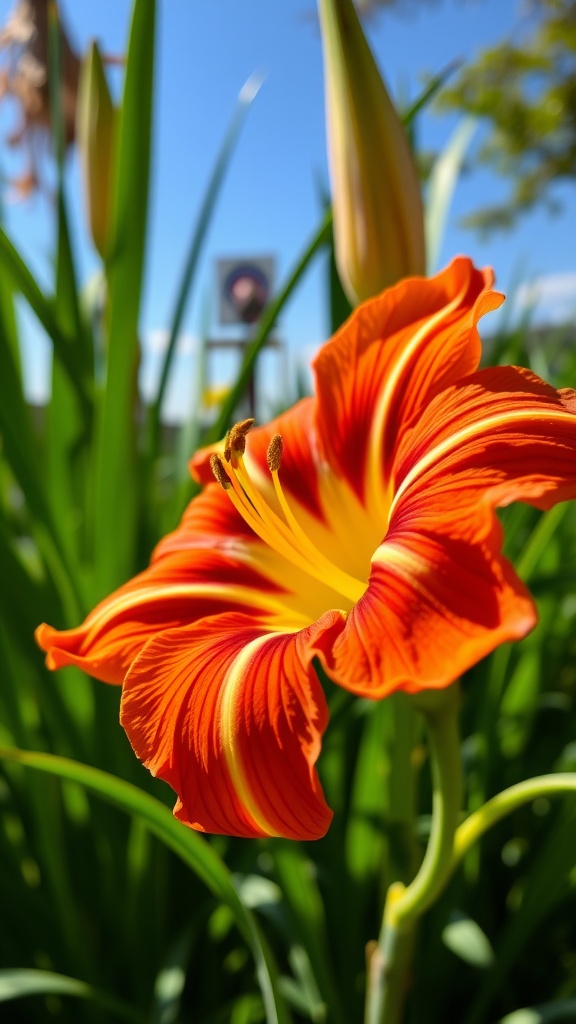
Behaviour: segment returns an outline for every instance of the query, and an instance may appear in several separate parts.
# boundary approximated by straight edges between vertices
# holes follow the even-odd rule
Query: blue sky
[[[267,76],[251,110],[228,176],[212,230],[196,293],[187,315],[182,354],[168,409],[171,416],[184,414],[190,399],[195,337],[199,332],[203,298],[213,292],[215,256],[276,254],[279,280],[284,277],[320,220],[319,189],[327,183],[320,37],[313,0],[208,0],[159,0],[151,229],[141,330],[146,352],[143,383],[148,388],[154,374],[184,255],[213,162],[241,86],[254,71]],[[563,216],[552,218],[540,211],[524,218],[512,233],[495,235],[487,241],[457,227],[458,218],[483,202],[499,199],[509,186],[486,171],[473,173],[458,184],[439,262],[443,264],[460,251],[495,267],[499,286],[509,291],[514,282],[540,280],[540,319],[559,318],[576,309],[575,187],[562,187],[557,194],[566,201]],[[480,49],[516,33],[527,8],[516,0],[440,0],[409,16],[380,13],[369,25],[369,36],[391,92],[411,99],[418,94],[423,72],[435,73],[455,58],[472,59]],[[325,269],[321,261],[301,286],[282,319],[279,330],[291,365],[308,356],[326,336]],[[65,17],[76,48],[83,49],[91,35],[99,39],[106,53],[124,53],[131,7],[129,0],[102,0],[97,4],[62,0]],[[6,230],[48,281],[52,242],[50,211],[45,199],[37,198],[5,209]],[[32,322],[26,320],[29,385],[34,396],[45,390],[47,353]],[[442,148],[457,123],[454,117],[427,113],[420,119],[419,134],[423,147]],[[95,269],[95,260],[83,236],[77,167],[71,160],[70,179],[84,279]],[[265,368],[271,380],[284,374],[284,362],[271,355]],[[5,135],[15,120],[6,103],[0,113],[0,135]],[[0,0],[0,21],[4,21],[11,4]],[[13,159],[3,156],[4,171],[14,169]]]

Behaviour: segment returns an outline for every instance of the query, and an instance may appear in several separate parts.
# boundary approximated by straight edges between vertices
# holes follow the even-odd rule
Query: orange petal
[[[254,534],[238,513],[220,486],[215,483],[210,469],[208,486],[190,502],[177,529],[169,534],[159,542],[152,556],[152,562],[174,551],[181,551],[189,547],[202,547],[210,549],[222,546],[222,542],[231,538],[254,538]]]
[[[558,392],[528,371],[508,367],[479,371],[435,398],[399,443],[394,470],[396,488],[387,535],[374,556],[368,591],[349,615],[346,627],[335,645],[328,671],[340,684],[358,693],[381,697],[396,689],[414,691],[445,686],[502,642],[523,637],[535,624],[536,616],[529,593],[500,553],[502,531],[492,509],[522,499],[542,509],[576,495],[576,393],[569,391]]]
[[[478,271],[468,259],[458,258],[444,271],[432,279],[409,278],[361,306],[330,342],[323,347],[315,361],[318,402],[317,427],[324,455],[332,466],[344,474],[360,500],[369,504],[370,515],[381,518],[386,512],[382,491],[382,473],[387,478],[395,446],[405,427],[415,419],[439,391],[477,368],[481,350],[476,324],[481,316],[500,305],[502,296],[489,290],[494,278],[490,270]]]
[[[147,642],[161,630],[186,625],[206,615],[217,614],[235,605],[247,610],[265,612],[274,595],[281,591],[281,586],[255,563],[254,550],[246,547],[246,534],[250,532],[222,490],[215,484],[192,502],[184,516],[182,525],[160,543],[154,553],[151,565],[99,604],[78,628],[60,631],[44,623],[36,631],[36,641],[47,653],[47,666],[53,669],[73,664],[105,682],[121,684],[131,663]]]
[[[43,623],[36,632],[37,643],[47,652],[47,666],[52,669],[73,664],[105,682],[120,684],[133,661],[148,641],[160,631],[187,625],[205,617],[236,608],[251,614],[272,629],[299,628],[313,622],[328,608],[338,606],[338,596],[328,586],[299,570],[253,535],[218,484],[213,484],[191,502],[178,529],[162,540],[155,550],[150,567],[119,589],[95,608],[80,627],[61,632]]]
[[[349,615],[345,628],[335,643],[329,658],[322,659],[327,672],[337,683],[359,695],[382,698],[397,690],[412,692],[445,687],[502,642],[521,638],[535,625],[536,615],[530,595],[506,560],[492,553],[488,546],[459,539],[416,533],[402,545],[388,539],[377,552],[367,592]]]
[[[44,623],[35,632],[37,643],[47,653],[46,664],[51,670],[72,664],[106,683],[121,684],[133,660],[147,642],[161,630],[183,625],[209,614],[215,614],[228,609],[235,599],[246,610],[262,608],[262,595],[271,589],[270,582],[244,566],[241,580],[237,580],[238,564],[217,552],[197,551],[186,553],[185,558],[176,555],[144,571],[99,604],[78,628],[60,631]],[[254,595],[255,605],[250,602],[250,595]]]
[[[521,500],[546,510],[559,501],[576,497],[576,393],[568,390],[558,391],[527,370],[513,367],[499,367],[478,372],[435,398],[411,431],[406,432],[398,449],[394,470],[395,490],[390,527],[393,532],[403,520],[413,529],[420,525],[430,528],[433,520],[443,524],[441,528],[470,536],[495,529],[491,509]]]
[[[314,767],[327,721],[325,698],[309,662],[319,650],[330,645],[343,620],[332,612],[314,626],[291,634],[266,632],[247,615],[229,613],[160,634],[146,645],[130,670],[123,689],[121,720],[137,755],[152,772],[170,784],[178,795],[174,814],[186,824],[202,831],[250,837],[277,835],[298,839],[315,839],[325,834],[331,819]]]

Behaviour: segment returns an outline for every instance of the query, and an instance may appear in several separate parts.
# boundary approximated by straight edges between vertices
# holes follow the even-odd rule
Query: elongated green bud
[[[82,170],[87,218],[94,245],[104,260],[107,254],[113,147],[117,116],[117,111],[112,102],[99,49],[96,43],[92,42],[82,62],[79,87],[76,130]]]
[[[404,277],[426,273],[423,206],[416,166],[402,125],[385,87],[361,26],[352,0],[318,0],[323,42],[327,133],[333,204],[336,259],[340,277],[350,300],[355,303],[374,295]]]

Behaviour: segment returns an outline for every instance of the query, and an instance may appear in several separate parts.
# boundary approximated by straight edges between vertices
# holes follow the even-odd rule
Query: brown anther
[[[254,418],[248,418],[233,425],[228,433],[225,444],[225,456],[227,460],[232,462],[232,464],[236,469],[236,463],[235,458],[244,454],[246,443],[246,435],[254,423]]]
[[[210,466],[216,480],[221,486],[225,490],[229,489],[232,485],[221,459],[215,452],[210,457]]]
[[[242,451],[244,450],[246,441],[246,436],[254,423],[254,418],[248,418],[234,424],[231,428],[228,435],[230,447],[233,449],[237,449],[243,444]]]
[[[225,436],[224,445],[224,454],[225,460],[229,462],[231,457],[230,436],[230,430],[228,430]]]
[[[267,450],[267,464],[271,473],[277,472],[279,470],[282,458],[283,450],[283,442],[280,434],[277,434],[272,437]]]

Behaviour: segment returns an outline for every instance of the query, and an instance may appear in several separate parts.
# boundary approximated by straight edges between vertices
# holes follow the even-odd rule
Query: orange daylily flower
[[[410,693],[442,688],[502,642],[523,637],[537,622],[533,600],[501,552],[502,531],[493,509],[519,499],[542,509],[576,495],[576,392],[557,391],[527,370],[511,367],[479,370],[478,318],[501,304],[502,296],[491,290],[492,276],[461,257],[433,279],[409,278],[361,306],[315,359],[316,397],[305,399],[267,426],[250,430],[251,420],[235,426],[221,446],[200,452],[192,462],[193,474],[207,486],[191,503],[178,529],[158,545],[149,568],[100,604],[79,628],[61,632],[43,624],[36,633],[51,669],[73,663],[106,682],[122,684],[121,721],[139,758],[178,793],[175,815],[188,826],[214,833],[311,839],[324,835],[331,818],[315,768],[327,719],[326,701],[312,664],[316,656],[333,682],[359,695],[380,699],[399,689]]]

